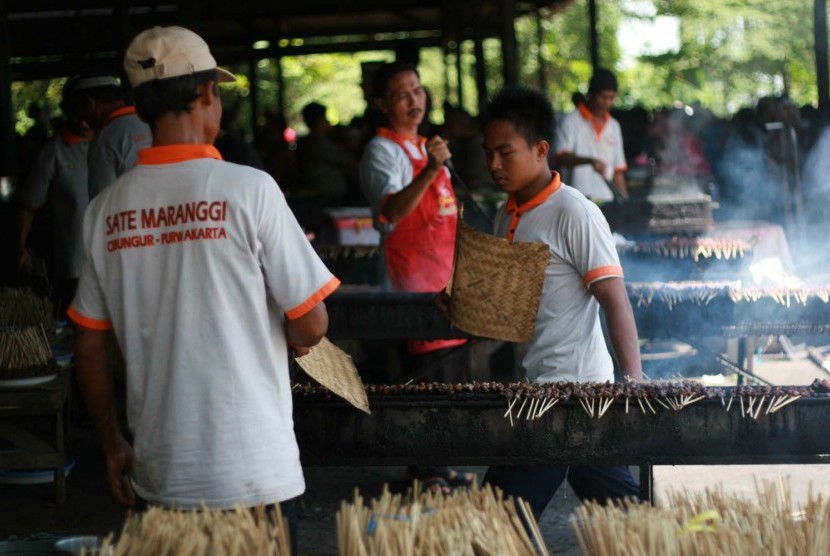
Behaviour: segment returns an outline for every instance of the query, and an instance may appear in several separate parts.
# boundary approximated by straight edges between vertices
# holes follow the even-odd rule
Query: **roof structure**
[[[505,20],[543,8],[558,9],[572,0],[300,0],[292,2],[283,0],[56,0],[0,0],[0,19],[5,19],[8,32],[8,53],[12,80],[22,80],[66,75],[91,61],[109,62],[116,60],[134,34],[153,25],[184,25],[203,36],[221,63],[249,60],[255,43],[263,51],[256,53],[260,58],[305,53],[445,45],[449,42],[468,38],[502,36]]]

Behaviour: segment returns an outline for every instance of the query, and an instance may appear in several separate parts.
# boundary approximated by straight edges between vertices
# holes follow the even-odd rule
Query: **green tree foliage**
[[[800,104],[814,102],[817,94],[813,46],[812,2],[794,0],[597,0],[599,19],[599,54],[602,65],[619,71],[621,106],[643,105],[650,108],[697,101],[719,113],[728,114],[768,94],[787,94]],[[515,21],[521,83],[539,87],[542,70],[548,94],[558,110],[572,110],[571,95],[577,90],[585,92],[591,73],[587,0],[576,0],[560,11],[522,16]],[[281,61],[285,114],[290,125],[304,132],[300,111],[310,101],[321,102],[329,107],[328,117],[335,123],[347,123],[364,112],[366,106],[361,87],[360,62],[393,59],[392,51],[285,56]],[[631,68],[620,68],[621,50],[616,33],[627,17],[640,12],[643,5],[653,5],[653,14],[680,18],[680,45],[677,51],[639,58]],[[255,63],[256,81],[251,79],[252,68],[246,64],[231,68],[241,76],[240,82],[224,90],[225,106],[236,114],[234,127],[249,132],[251,83],[256,83],[261,126],[267,112],[280,110],[277,61],[266,58]],[[441,107],[446,100],[459,105],[455,53],[436,48],[422,49],[419,71],[433,98],[432,121],[443,122]],[[22,133],[32,124],[26,113],[29,104],[36,101],[48,115],[57,115],[62,79],[13,84],[12,91],[17,132]],[[467,39],[461,46],[463,107],[475,115],[478,105],[473,44]],[[501,44],[496,38],[484,40],[487,91],[492,94],[502,85]]]
[[[787,94],[799,103],[813,102],[816,97],[816,77],[813,47],[812,3],[801,0],[778,0],[774,2],[759,0],[655,0],[656,14],[680,17],[680,47],[678,51],[655,56],[645,56],[625,77],[625,83],[637,90],[636,100],[648,106],[664,105],[676,100],[687,102],[698,101],[720,113],[730,113],[745,105],[753,104],[760,96]]]

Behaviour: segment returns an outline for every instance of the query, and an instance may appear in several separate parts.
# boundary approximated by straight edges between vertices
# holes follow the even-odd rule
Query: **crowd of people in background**
[[[821,147],[817,110],[809,104],[799,108],[789,98],[769,96],[726,117],[719,116],[696,102],[651,110],[640,107],[610,110],[621,126],[626,166],[625,177],[632,197],[642,196],[661,184],[684,179],[695,183],[719,204],[718,219],[764,220],[789,227],[800,209],[809,222],[825,219],[830,191],[817,176],[821,176],[821,156],[810,156],[813,147]],[[374,106],[348,124],[331,124],[324,104],[312,101],[301,111],[307,132],[299,136],[283,114],[273,110],[265,112],[264,123],[253,132],[242,128],[235,117],[238,104],[227,103],[217,147],[227,160],[267,170],[282,188],[302,224],[313,233],[325,226],[326,217],[321,208],[343,206],[364,206],[368,203],[361,191],[357,171],[361,154],[377,128]],[[486,169],[481,146],[483,138],[479,120],[463,108],[447,103],[443,104],[443,124],[434,124],[430,108],[419,131],[426,137],[436,134],[448,140],[455,170],[465,186],[457,192],[462,199],[472,191],[486,195],[497,191]],[[62,117],[51,118],[35,103],[27,111],[36,123],[18,140],[22,175],[27,176],[38,152],[65,125]],[[587,98],[581,92],[575,92],[573,113],[577,113]],[[30,242],[43,242],[46,235],[35,224]],[[568,111],[557,113],[557,125],[570,120]],[[552,168],[563,169],[552,156]],[[553,145],[553,152],[559,151],[562,145]]]

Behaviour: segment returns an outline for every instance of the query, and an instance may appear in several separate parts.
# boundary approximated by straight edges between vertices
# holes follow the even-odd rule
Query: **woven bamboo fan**
[[[459,219],[456,236],[455,263],[449,289],[450,297],[450,317],[452,324],[468,334],[513,342],[529,342],[533,338],[536,318],[549,256],[549,248],[546,244],[526,243],[510,243],[506,240],[475,230]]]
[[[369,404],[365,389],[357,370],[350,356],[324,337],[319,344],[313,347],[308,354],[296,359],[297,362],[307,374],[320,384],[358,409],[370,415]]]

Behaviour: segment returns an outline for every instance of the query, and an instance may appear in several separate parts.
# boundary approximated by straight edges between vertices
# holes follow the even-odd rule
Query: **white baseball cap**
[[[206,42],[194,32],[179,26],[163,27],[157,26],[139,33],[132,41],[126,51],[124,58],[124,65],[127,76],[133,87],[137,87],[147,82],[193,74],[192,73],[216,69],[218,82],[232,82],[236,80],[235,75],[217,66]]]

